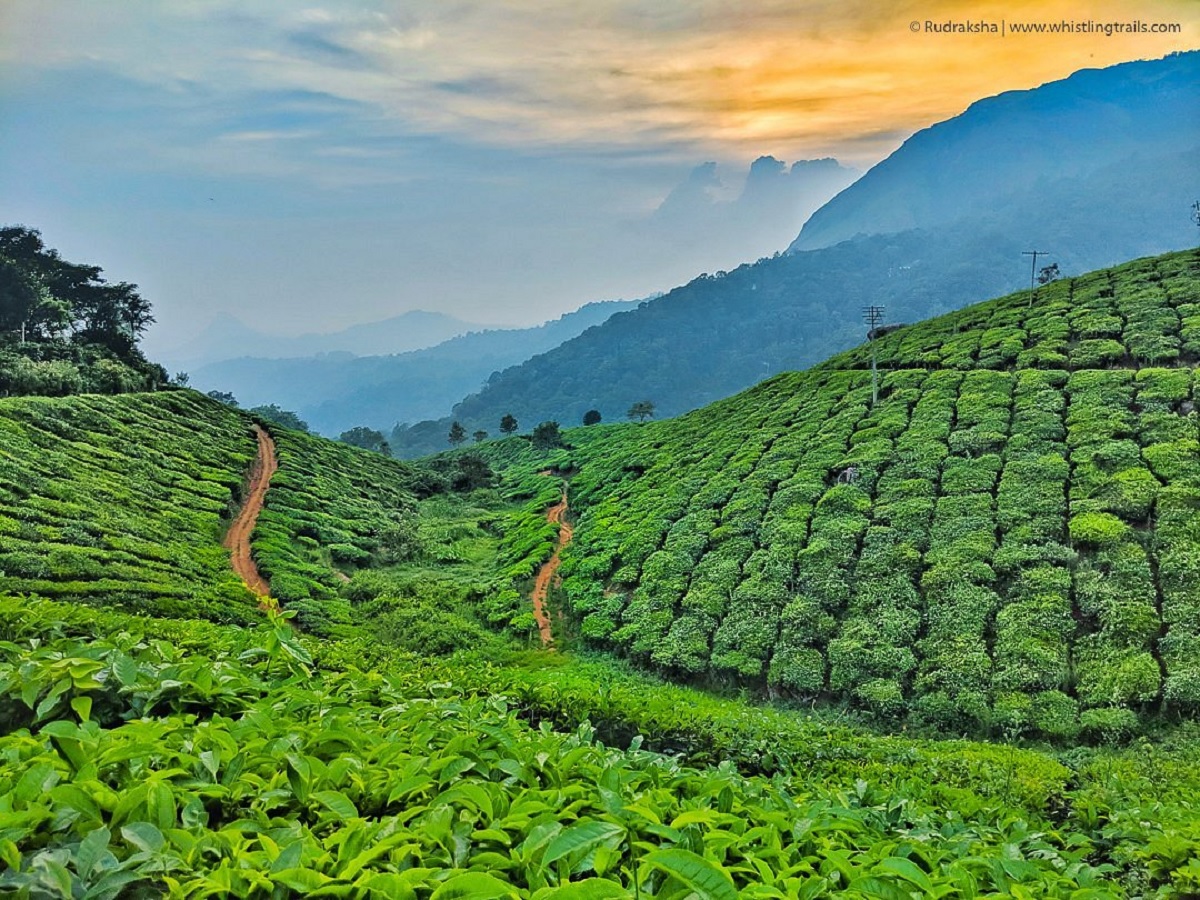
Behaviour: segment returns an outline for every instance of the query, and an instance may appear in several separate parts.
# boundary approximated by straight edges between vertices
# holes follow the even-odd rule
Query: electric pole
[[[872,408],[878,403],[878,385],[876,351],[874,343],[874,339],[877,327],[883,322],[885,306],[874,306],[862,307],[863,318],[868,326],[868,340],[871,351],[872,397]]]
[[[1029,308],[1032,308],[1035,297],[1036,289],[1036,272],[1037,260],[1039,256],[1049,255],[1048,251],[1033,250],[1029,251],[1023,251],[1022,255],[1031,255],[1031,271]]]

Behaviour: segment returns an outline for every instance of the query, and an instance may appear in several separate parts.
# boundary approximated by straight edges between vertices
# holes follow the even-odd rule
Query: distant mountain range
[[[1013,91],[975,102],[962,114],[916,133],[896,151],[812,215],[789,251],[816,249],[865,235],[894,233],[917,228],[939,228],[959,222],[1004,221],[1032,216],[1050,220],[1056,213],[1043,202],[1073,195],[1091,200],[1096,217],[1108,214],[1104,192],[1071,191],[1071,187],[1097,188],[1096,175],[1107,174],[1116,193],[1122,189],[1117,165],[1129,171],[1153,166],[1159,159],[1176,159],[1182,150],[1195,148],[1200,128],[1200,51],[1151,62],[1131,62],[1104,69],[1088,69],[1030,91]],[[1200,158],[1190,158],[1192,176],[1200,169]]]
[[[199,389],[229,391],[245,406],[272,403],[297,411],[314,430],[334,436],[359,424],[387,431],[397,424],[439,416],[464,394],[478,389],[495,373],[562,344],[617,313],[635,308],[641,301],[597,301],[543,325],[522,329],[498,329],[466,333],[430,347],[397,354],[355,357],[342,353],[286,359],[247,357],[203,365],[190,372],[191,384]]]
[[[329,353],[349,353],[358,356],[400,353],[432,346],[455,336],[489,327],[484,324],[468,322],[442,313],[416,310],[380,321],[356,325],[333,333],[310,333],[292,337],[269,334],[249,327],[232,315],[222,315],[186,342],[157,355],[173,370],[181,368],[188,370],[239,357],[255,357],[269,359],[310,356]]]
[[[860,306],[886,304],[889,321],[916,321],[1028,283],[1029,263],[1022,251],[1039,248],[1068,275],[1190,245],[1197,236],[1187,214],[1196,189],[1196,160],[1200,158],[1200,51],[1075,74],[1059,82],[978,102],[958,117],[919,133],[815,214],[786,255],[698,279],[501,374],[439,418],[396,431],[391,446],[407,456],[444,449],[450,421],[493,432],[504,413],[516,415],[525,429],[546,418],[576,425],[585,410],[596,407],[608,421],[622,417],[632,403],[649,398],[662,416],[677,414],[736,392],[780,371],[803,368],[861,340]]]

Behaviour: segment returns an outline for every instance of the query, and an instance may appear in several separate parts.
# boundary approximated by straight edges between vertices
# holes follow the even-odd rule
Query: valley
[[[805,372],[787,374],[678,420],[569,429],[547,450],[519,435],[409,463],[276,426],[193,392],[0,400],[0,691],[4,692],[0,792],[12,823],[0,833],[5,889],[119,892],[154,883],[180,895],[318,893],[364,896],[874,896],[1187,897],[1196,882],[1196,532],[1195,362],[1200,349],[1200,253],[1190,251],[1136,261],[906,326]],[[253,570],[233,568],[249,529],[249,555],[279,608],[259,612]],[[871,405],[870,350],[880,366],[879,401]]]

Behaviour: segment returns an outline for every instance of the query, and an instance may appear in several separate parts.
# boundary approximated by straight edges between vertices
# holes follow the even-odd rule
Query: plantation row
[[[256,447],[247,420],[236,412],[190,393],[172,392],[115,399],[92,396],[53,400],[29,398],[0,401],[0,591],[77,599],[168,615],[203,615],[221,621],[249,622],[255,615],[255,600],[232,571],[220,541],[229,513],[237,500]]]
[[[847,788],[814,773],[745,778],[729,764],[700,770],[648,751],[606,749],[586,726],[566,733],[524,725],[532,710],[493,695],[470,667],[461,672],[481,687],[451,687],[459,668],[397,662],[365,675],[348,662],[380,647],[308,642],[279,622],[249,632],[196,623],[157,622],[34,601],[0,601],[0,690],[4,718],[0,748],[0,806],[9,814],[0,838],[0,890],[111,898],[164,889],[177,896],[276,896],[293,891],[368,897],[658,897],[662,898],[1004,896],[1099,900],[1135,895],[1182,897],[1198,885],[1187,804],[1196,774],[1186,755],[1100,756],[1077,773],[1078,786],[1058,799],[1043,792],[1032,810],[945,787],[919,774],[920,752],[898,757],[878,781],[859,779]],[[1033,754],[1009,750],[1016,779],[1064,769]],[[1059,801],[1075,812],[1055,823],[1045,817]]]
[[[789,695],[847,700],[880,716],[951,730],[969,729],[1070,739],[1083,730],[1095,738],[1130,733],[1143,709],[1200,709],[1200,467],[1194,370],[1187,368],[926,368],[884,370],[879,405],[870,408],[870,377],[857,350],[808,373],[781,376],[737,397],[673,421],[634,428],[579,429],[570,434],[575,448],[552,461],[579,470],[570,485],[579,527],[563,561],[564,595],[586,638],[678,675],[752,682]],[[1197,277],[1195,253],[1145,261],[1077,280],[1077,291],[1096,283],[1115,285],[1112,303],[1130,322],[1153,319],[1150,297],[1165,311]],[[881,355],[894,346],[933,346],[951,327],[940,319],[880,339]],[[963,340],[1006,311],[1026,309],[1019,295],[946,317],[978,319]],[[1142,288],[1147,273],[1167,273],[1151,292]]]
[[[167,615],[249,623],[257,618],[254,599],[231,570],[220,540],[240,497],[255,448],[250,416],[191,392],[175,391],[159,394],[53,399],[25,398],[0,401],[0,591],[76,599]],[[286,601],[332,601],[339,585],[333,570],[406,555],[416,538],[415,497],[445,489],[445,480],[427,471],[353,448],[282,429],[274,430],[280,464],[254,536],[253,554],[276,596]]]
[[[1015,368],[1086,369],[1114,366],[1158,366],[1195,365],[1200,358],[1200,279],[1195,270],[1195,251],[1147,259],[1039,287],[1035,303],[1030,305],[1028,291],[980,304],[882,336],[874,342],[878,363],[890,368],[1011,369]],[[818,368],[869,367],[870,348],[863,346],[834,358]]]

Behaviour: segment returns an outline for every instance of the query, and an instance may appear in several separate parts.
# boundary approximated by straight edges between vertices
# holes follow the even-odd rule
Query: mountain
[[[667,422],[569,430],[566,449],[548,455],[517,439],[482,446],[508,478],[534,483],[547,468],[568,473],[575,532],[560,569],[566,606],[586,643],[623,654],[674,678],[763,686],[780,695],[844,703],[911,726],[1063,736],[1095,722],[1129,721],[1155,708],[1192,716],[1200,711],[1200,451],[1194,408],[1200,396],[1200,250],[1137,261],[1046,286],[1033,301],[1024,291],[898,330],[802,373],[779,375],[744,393]],[[873,356],[880,370],[875,403],[871,369]]]
[[[590,303],[558,319],[533,328],[488,330],[460,335],[435,346],[395,355],[350,357],[344,354],[288,359],[239,358],[206,365],[191,371],[191,384],[204,390],[229,391],[245,406],[274,403],[296,411],[315,430],[333,436],[359,424],[388,431],[398,422],[416,421],[440,414],[460,397],[484,384],[490,375],[557,346],[609,318],[612,314],[635,308],[641,301],[605,301]]]
[[[366,355],[404,352],[431,346],[458,335],[484,327],[441,313],[415,310],[377,322],[360,324],[336,332],[304,334],[292,337],[269,334],[251,328],[229,314],[218,316],[203,330],[184,343],[158,354],[170,368],[199,369],[225,360],[243,357],[282,358],[331,353]]]
[[[309,435],[272,427],[276,464],[250,544],[272,598],[255,598],[232,572],[220,537],[268,447],[251,416],[193,392],[0,398],[0,805],[9,810],[0,891],[17,896],[360,894],[374,896],[470,897],[1011,896],[1058,898],[1194,895],[1200,759],[1195,723],[1200,697],[1200,555],[1196,361],[1200,355],[1200,254],[1194,251],[1134,263],[976,306],[878,338],[881,396],[872,405],[867,347],[670,422],[568,430],[569,449],[537,451],[520,436],[414,466]],[[548,559],[562,562],[562,592],[551,591],[556,651],[529,649],[529,582],[551,583]],[[582,637],[673,675],[740,689],[717,694],[668,683],[603,654],[572,652]],[[567,493],[576,535],[546,517]]]
[[[798,161],[790,165],[771,156],[761,156],[752,163],[736,196],[724,181],[719,166],[713,161],[694,167],[688,178],[673,189],[647,222],[639,224],[646,238],[667,247],[709,248],[709,260],[729,259],[739,261],[756,258],[796,233],[810,215],[862,173],[830,158]]]
[[[503,372],[443,417],[396,433],[392,445],[407,456],[442,450],[451,420],[493,432],[501,416],[511,412],[527,427],[546,419],[574,425],[588,408],[599,409],[607,422],[622,418],[632,403],[649,399],[663,416],[678,414],[743,389],[774,373],[805,367],[855,343],[863,333],[861,307],[884,304],[889,322],[910,322],[953,309],[967,297],[989,296],[1029,284],[1030,268],[1026,250],[1046,250],[1064,274],[1074,274],[1139,256],[1190,246],[1196,236],[1187,214],[1195,186],[1195,160],[1200,154],[1200,79],[1195,78],[1200,52],[1088,73],[971,108],[975,120],[980,106],[988,113],[987,134],[996,134],[1009,114],[1024,141],[1023,164],[1038,176],[1001,182],[1005,202],[979,202],[973,181],[962,185],[938,171],[930,145],[949,135],[943,157],[956,163],[946,171],[1006,171],[987,140],[964,141],[957,136],[983,128],[952,120],[907,143],[823,208],[902,181],[874,176],[876,171],[913,173],[914,209],[953,207],[959,211],[951,223],[931,216],[926,227],[897,231],[885,221],[860,223],[871,234],[702,276],[547,353]],[[1146,152],[1135,158],[1130,136],[1116,126],[1122,116],[1147,133]],[[1055,112],[1039,122],[1039,139],[1029,138],[1026,110],[1041,107]],[[1103,118],[1104,128],[1082,128],[1078,122],[1094,111]],[[1075,156],[1087,162],[1065,165],[1060,158]]]
[[[1193,176],[1200,142],[1200,51],[1172,55],[1163,60],[1130,62],[1103,69],[1084,70],[1034,90],[1008,92],[973,103],[964,113],[914,134],[903,146],[811,216],[788,251],[818,249],[863,235],[945,227],[957,222],[974,222],[980,209],[998,220],[1024,221],[1033,233],[1059,214],[1057,182],[1069,180],[1075,183],[1108,169],[1113,187],[1119,187],[1121,170],[1154,168],[1158,160],[1175,158],[1186,148]],[[1100,195],[1091,198],[1097,216],[1111,214]],[[1181,197],[1168,209],[1178,214]]]

